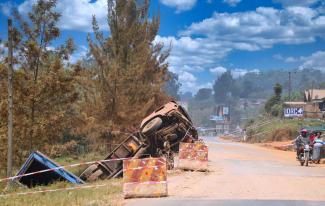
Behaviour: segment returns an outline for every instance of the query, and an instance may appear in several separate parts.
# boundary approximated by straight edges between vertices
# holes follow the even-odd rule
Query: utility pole
[[[288,85],[289,83],[288,87],[289,99],[289,103],[291,100],[291,73],[289,70],[288,75],[289,73]]]
[[[8,18],[8,146],[7,167],[7,176],[9,177],[13,176],[12,175],[13,150],[13,101],[13,47],[12,26],[12,20]]]

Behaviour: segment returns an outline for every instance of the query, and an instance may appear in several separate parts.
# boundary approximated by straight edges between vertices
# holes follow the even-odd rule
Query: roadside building
[[[325,110],[325,89],[310,89],[306,91],[305,92],[305,100],[306,104],[305,111],[307,117],[320,118],[324,118]]]
[[[306,90],[304,94],[304,101],[300,101],[284,102],[284,109],[285,117],[295,117],[316,118],[324,118],[325,116],[325,89],[309,89],[311,90]],[[285,112],[290,110],[293,111],[292,116],[287,116],[285,115],[291,112]],[[300,111],[299,110],[303,111],[303,115],[300,116],[296,111]]]

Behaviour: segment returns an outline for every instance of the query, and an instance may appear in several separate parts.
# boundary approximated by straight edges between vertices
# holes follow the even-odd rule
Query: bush
[[[283,112],[283,106],[280,104],[276,104],[271,107],[271,111],[270,112],[272,116],[278,117],[282,117],[283,114],[282,110]]]
[[[59,144],[48,146],[44,149],[49,152],[48,153],[50,157],[55,158],[71,155],[77,155],[78,153],[78,145],[76,141],[74,140],[72,140],[64,144]]]
[[[295,128],[289,127],[285,127],[277,129],[271,134],[271,140],[274,141],[279,141],[290,140],[294,139],[297,135],[297,132]]]

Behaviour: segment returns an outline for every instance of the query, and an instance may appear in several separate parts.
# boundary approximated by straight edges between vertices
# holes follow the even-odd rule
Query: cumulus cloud
[[[172,49],[171,54],[168,60],[170,64],[170,68],[173,72],[182,71],[201,71],[208,67],[212,66],[220,59],[226,56],[231,49],[224,46],[219,42],[214,42],[213,40],[202,38],[204,39],[196,38],[196,39],[189,37],[182,37],[178,38],[174,37],[165,37],[157,36],[155,42],[162,42],[166,45],[172,44]]]
[[[236,79],[241,77],[247,74],[248,73],[254,73],[258,74],[260,71],[257,69],[252,70],[242,69],[234,69],[230,71],[232,72],[231,73],[233,77],[234,78]]]
[[[176,13],[179,13],[184,11],[191,10],[195,5],[197,1],[198,0],[160,0],[161,3],[169,7],[175,8],[176,9]]]
[[[223,3],[225,3],[232,7],[238,6],[236,5],[242,1],[240,0],[223,0]]]
[[[179,77],[179,81],[181,82],[182,86],[180,89],[182,93],[190,91],[192,93],[196,93],[199,89],[204,88],[212,88],[213,83],[211,82],[200,83],[196,77],[195,76],[195,75],[190,72],[184,71],[182,71],[178,73]]]
[[[60,21],[58,25],[61,29],[70,30],[76,30],[83,31],[87,32],[92,31],[92,24],[91,26],[92,19],[92,15],[95,15],[99,24],[99,25],[102,30],[108,30],[107,23],[106,24],[107,18],[107,0],[98,0],[94,1],[86,0],[58,0],[56,10],[62,15]],[[18,10],[20,14],[25,15],[31,10],[33,4],[35,4],[38,0],[26,0],[18,6]],[[6,2],[5,4],[11,4]]]
[[[300,67],[300,69],[309,69],[309,68],[321,70],[321,71],[325,72],[325,51],[318,51],[314,53],[307,57],[302,57],[304,60],[303,64]]]
[[[219,13],[215,12],[211,17],[197,23],[192,24],[188,28],[181,32],[181,36],[194,36],[200,35],[215,41],[230,42],[234,48],[238,49],[251,51],[269,48],[276,44],[299,44],[313,42],[315,41],[316,37],[320,37],[325,34],[325,16],[310,8],[304,7],[290,7],[280,10],[272,8],[259,7],[254,11],[231,13]]]
[[[172,44],[172,50],[169,58],[170,70],[178,74],[184,71],[194,73],[200,71],[218,67],[223,59],[233,51],[237,50],[244,51],[257,51],[267,49],[279,44],[296,45],[315,42],[317,38],[324,38],[325,34],[325,14],[319,10],[307,7],[297,6],[292,6],[281,9],[260,7],[252,11],[229,13],[224,13],[214,12],[212,16],[201,21],[193,23],[183,30],[179,32],[179,36],[170,36],[166,37],[158,36],[155,40],[162,42],[166,45]],[[292,57],[286,57],[282,60],[289,63],[302,60]],[[234,70],[232,75],[237,76],[243,75],[247,71]]]
[[[274,57],[272,58],[283,61],[287,63],[293,63],[300,62],[304,60],[304,57],[295,57],[289,56],[287,57],[280,54],[276,54],[272,56]]]
[[[213,68],[209,70],[211,73],[218,77],[219,75],[220,77],[223,73],[227,72],[227,69],[225,67],[219,66],[214,68]]]

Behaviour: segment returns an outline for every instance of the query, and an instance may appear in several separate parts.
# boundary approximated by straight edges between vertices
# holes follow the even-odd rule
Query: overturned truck
[[[139,131],[130,135],[109,154],[106,156],[105,160],[91,165],[80,175],[80,178],[85,181],[93,181],[99,179],[107,179],[117,177],[122,174],[122,164],[124,158],[141,158],[149,155],[153,157],[164,156],[167,160],[169,169],[173,167],[174,154],[178,152],[180,142],[186,142],[190,143],[195,141],[199,138],[197,132],[189,116],[182,106],[173,101],[171,101],[158,109],[144,119],[141,123]]]

